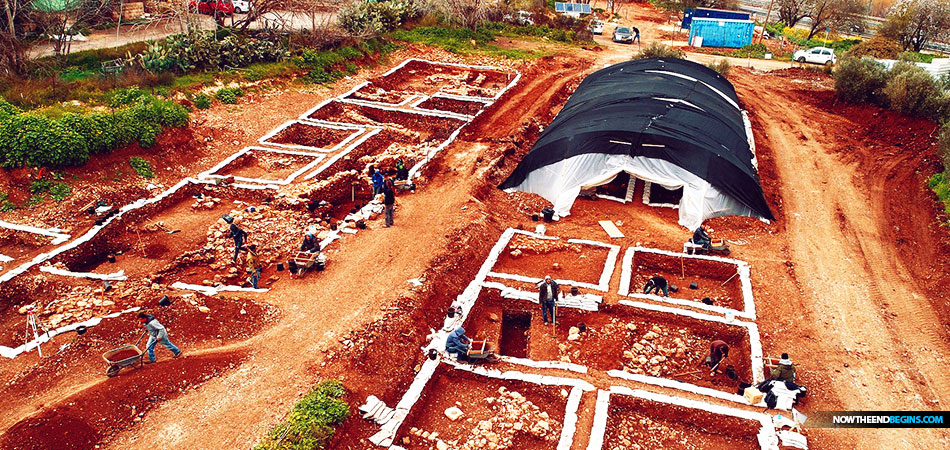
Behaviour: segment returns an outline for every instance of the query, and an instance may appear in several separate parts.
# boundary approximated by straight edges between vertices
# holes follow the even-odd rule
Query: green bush
[[[883,90],[892,109],[905,114],[938,120],[946,114],[947,104],[942,86],[926,71],[912,63],[897,62],[889,73],[887,84]]]
[[[0,193],[0,212],[9,212],[14,210],[17,208],[15,204],[8,200],[9,194],[4,192],[5,193]]]
[[[854,46],[847,52],[847,56],[859,58],[864,57],[870,57],[882,59],[897,59],[902,51],[901,45],[896,41],[878,35],[868,40],[862,42]]]
[[[33,194],[38,194],[45,193],[49,191],[52,184],[52,182],[48,180],[37,180],[30,183],[29,192]]]
[[[942,125],[938,138],[938,143],[937,150],[938,154],[941,158],[944,167],[944,171],[950,173],[950,120]]]
[[[351,35],[358,36],[377,35],[395,30],[404,23],[419,14],[414,0],[389,0],[391,1],[367,2],[355,2],[344,8],[338,13],[338,23]]]
[[[731,69],[731,63],[726,59],[720,59],[715,62],[710,63],[706,65],[708,67],[714,70],[724,77],[727,77]]]
[[[139,66],[151,72],[177,71],[181,73],[196,71],[217,71],[249,66],[254,63],[279,61],[288,56],[288,45],[286,39],[258,39],[231,33],[225,30],[219,33],[207,31],[178,34],[152,44],[143,52],[127,58],[127,63]]]
[[[51,197],[58,202],[62,201],[71,195],[72,195],[72,187],[64,183],[55,183],[50,187],[49,192]]]
[[[944,210],[946,214],[950,215],[950,176],[945,172],[934,174],[928,181],[928,186],[934,191],[938,198],[944,205]]]
[[[639,53],[634,55],[633,59],[660,58],[684,58],[684,52],[657,42],[653,42]]]
[[[881,103],[884,98],[883,90],[887,83],[887,71],[883,65],[871,59],[845,57],[840,60],[834,69],[833,74],[835,81],[835,89],[838,97],[846,101],[856,103],[868,102]]]
[[[199,109],[209,109],[211,106],[211,97],[203,93],[199,93],[194,98],[194,102],[195,106]]]
[[[140,157],[135,156],[131,157],[130,156],[129,165],[137,174],[146,179],[151,179],[155,177],[152,166],[148,161]]]
[[[57,120],[31,113],[25,113],[8,116],[6,120],[0,120],[0,167],[56,167],[83,165],[91,154],[105,153],[137,141],[144,147],[152,146],[163,127],[180,127],[188,124],[188,113],[182,106],[170,101],[158,99],[149,95],[139,97],[129,106],[117,110],[113,113],[89,113],[85,114],[67,113]]]
[[[237,103],[237,98],[244,95],[243,89],[235,87],[237,88],[222,88],[215,92],[215,97],[220,101],[225,104],[233,104]]]
[[[45,201],[45,197],[41,194],[31,196],[26,202],[25,205],[27,207],[32,207],[40,204],[44,202]]]
[[[765,54],[769,52],[769,50],[764,44],[758,43],[747,45],[741,48],[734,53],[734,56],[738,57],[742,57],[749,58],[747,57],[758,58],[764,58]]]
[[[136,86],[120,89],[118,89],[112,92],[110,103],[111,107],[118,107],[126,105],[129,105],[147,95],[149,94]]]
[[[0,98],[0,125],[4,122],[10,117],[19,114],[21,112],[18,108],[11,104],[7,102],[2,98]]]
[[[349,415],[348,405],[340,399],[345,393],[344,387],[337,381],[326,381],[319,385],[299,402],[295,405],[286,421],[272,429],[255,448],[255,450],[307,450],[322,449],[326,447],[335,432],[335,427],[340,425]]]

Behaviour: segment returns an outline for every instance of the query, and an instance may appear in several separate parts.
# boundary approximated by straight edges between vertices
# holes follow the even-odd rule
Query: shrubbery
[[[720,59],[715,62],[707,64],[706,66],[714,70],[724,77],[727,77],[731,69],[731,63],[726,59]]]
[[[211,106],[211,97],[204,93],[200,93],[194,96],[194,105],[199,109],[209,109]]]
[[[282,424],[271,430],[261,443],[256,446],[254,450],[300,450],[323,449],[331,439],[335,431],[334,427],[339,426],[349,415],[348,405],[340,399],[345,393],[343,386],[337,381],[326,381],[321,384],[294,406],[288,419]]]
[[[129,158],[129,163],[130,167],[140,176],[146,179],[151,179],[155,177],[152,165],[148,161],[140,157],[134,156]]]
[[[189,114],[183,107],[173,102],[143,94],[136,96],[129,106],[117,110],[113,113],[89,113],[84,115],[69,113],[57,120],[31,113],[11,112],[0,103],[0,142],[0,167],[46,166],[51,167],[74,166],[84,164],[91,154],[104,153],[136,141],[144,147],[152,146],[163,127],[180,127],[187,124]]]
[[[634,55],[633,59],[660,58],[684,58],[684,52],[657,42],[653,42],[639,53]]]
[[[858,58],[867,57],[871,57],[881,59],[897,59],[903,50],[901,45],[896,41],[880,36],[875,36],[856,45],[847,52],[847,56]]]
[[[222,88],[215,92],[215,97],[220,101],[225,104],[233,104],[237,103],[237,98],[244,95],[243,89],[236,87],[234,88]]]
[[[307,80],[314,83],[327,83],[345,77],[348,73],[353,74],[359,69],[356,65],[348,62],[376,54],[385,54],[393,51],[399,47],[387,42],[378,40],[369,40],[361,43],[357,46],[347,46],[334,50],[320,51],[313,49],[306,49],[298,56],[293,59],[294,63],[300,68],[309,70]]]
[[[948,113],[948,95],[944,91],[942,86],[924,69],[911,63],[905,62],[897,62],[889,73],[889,79],[883,91],[886,96],[891,109],[909,115],[928,118],[936,120],[946,117]]]
[[[176,71],[181,73],[206,70],[225,70],[248,66],[253,63],[278,61],[288,56],[287,41],[280,39],[258,39],[232,34],[221,36],[213,31],[204,31],[174,35],[151,45],[142,53],[128,57],[128,63],[137,65],[152,72]]]
[[[887,71],[882,64],[870,59],[846,57],[840,60],[834,69],[835,89],[840,99],[855,103],[861,103],[865,102],[880,103],[884,97],[883,90],[887,82]]]
[[[344,8],[338,14],[339,23],[346,31],[355,36],[373,36],[392,31],[396,29],[401,25],[419,13],[414,0],[390,0],[375,2],[355,2]]]

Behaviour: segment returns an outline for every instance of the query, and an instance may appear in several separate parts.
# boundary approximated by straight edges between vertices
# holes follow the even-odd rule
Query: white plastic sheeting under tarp
[[[758,217],[748,206],[721,192],[707,181],[672,163],[661,159],[615,154],[590,153],[575,156],[537,169],[531,172],[520,185],[506,191],[520,191],[536,193],[552,203],[557,215],[568,216],[572,205],[582,189],[588,189],[609,183],[623,170],[634,177],[660,185],[671,190],[683,187],[683,195],[679,205],[679,224],[690,230],[697,228],[707,219],[727,215],[736,215]]]

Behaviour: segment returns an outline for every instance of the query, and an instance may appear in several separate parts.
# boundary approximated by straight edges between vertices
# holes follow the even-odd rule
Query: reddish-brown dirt
[[[621,395],[612,395],[603,450],[640,449],[658,448],[669,449],[693,449],[697,448],[718,450],[749,449],[760,449],[756,437],[761,426],[758,422],[745,420],[733,417],[713,414],[703,411],[639,399]]]
[[[597,285],[605,269],[609,249],[604,247],[579,244],[568,244],[566,240],[552,241],[536,239],[522,235],[515,235],[502,253],[492,269],[493,272],[539,278],[550,275],[554,278],[564,278],[579,282]]]
[[[936,169],[929,123],[902,118],[878,109],[837,104],[829,97],[830,81],[818,73],[798,71],[764,74],[734,68],[731,78],[752,117],[765,196],[779,220],[771,225],[740,217],[710,220],[715,237],[745,241],[733,248],[733,257],[751,262],[759,326],[767,356],[788,351],[799,365],[799,380],[810,388],[804,412],[828,409],[945,410],[948,397],[943,359],[948,352],[943,328],[947,258],[947,229],[935,226],[937,206],[921,181]],[[531,196],[505,194],[494,188],[514,167],[586,73],[630,56],[631,47],[608,45],[602,52],[577,51],[526,63],[522,82],[463,130],[460,138],[427,166],[416,193],[399,195],[395,228],[383,229],[373,220],[368,231],[344,239],[328,253],[332,263],[318,276],[278,283],[262,299],[283,311],[278,323],[218,349],[141,369],[125,369],[116,380],[135,380],[155,370],[224,355],[236,347],[248,355],[237,368],[214,375],[188,365],[188,375],[212,376],[199,387],[161,397],[137,425],[129,415],[107,417],[105,430],[92,429],[71,409],[45,430],[71,430],[78,446],[94,441],[107,448],[244,448],[252,446],[317,380],[337,376],[351,390],[346,399],[354,406],[373,393],[392,406],[403,395],[424,355],[417,351],[431,328],[440,326],[443,312],[474,275],[498,235],[508,226],[524,226],[546,202]],[[362,80],[353,78],[332,87],[245,97],[236,114],[219,107],[195,117],[200,123],[186,131],[164,135],[163,147],[145,152],[146,157],[182,165],[159,167],[159,182],[167,184],[207,168],[328,96],[344,92]],[[678,250],[690,234],[676,223],[676,211],[605,201],[578,201],[569,217],[549,226],[549,235],[606,240],[596,220],[620,220],[625,237],[610,243]],[[102,358],[91,352],[89,371],[63,381],[61,389],[37,381],[38,396],[0,395],[7,431],[15,423],[29,424],[57,408],[101,398],[95,379],[104,378]],[[946,433],[924,430],[808,430],[811,448],[917,448],[923,445],[946,446]],[[128,148],[90,165],[104,172],[77,171],[83,178],[76,204],[102,197],[127,201],[147,195],[143,181],[126,177],[119,183],[103,180],[142,150]],[[340,429],[332,448],[364,450],[377,427],[354,414]],[[70,215],[36,210],[5,214],[11,221],[40,219],[82,231]],[[50,359],[44,376],[73,368],[73,359]],[[393,57],[393,64],[420,51],[411,47]],[[457,61],[454,56],[427,49],[427,56]],[[16,287],[10,294],[21,304],[27,296]],[[172,158],[175,141],[186,158]],[[419,277],[424,284],[416,289],[405,281]],[[115,338],[104,347],[111,348],[129,340]],[[4,315],[16,318],[8,303]],[[173,340],[182,329],[172,326]],[[604,296],[608,306],[617,296]],[[590,399],[581,408],[592,411]]]
[[[418,104],[417,107],[424,109],[445,111],[469,115],[473,115],[485,107],[484,103],[473,101],[467,101],[441,97],[432,97]]]
[[[443,140],[463,123],[459,120],[382,109],[334,101],[307,116],[314,119],[356,124],[384,126],[389,126],[400,130],[400,134],[411,133],[421,142],[432,140]]]
[[[510,82],[510,75],[504,72],[472,69],[458,67],[438,65],[432,65],[419,61],[412,61],[390,76],[382,78],[376,78],[372,80],[373,86],[390,91],[406,90],[431,95],[438,91],[449,92],[443,85],[459,86],[460,90],[451,92],[455,94],[485,96],[491,96]],[[446,79],[451,82],[445,84]]]
[[[344,130],[313,125],[298,122],[291,125],[279,132],[267,141],[270,142],[328,149],[336,145],[349,136],[355,133],[355,130]]]
[[[646,282],[656,274],[662,276],[679,288],[677,292],[670,292],[669,297],[700,301],[705,298],[712,300],[714,305],[740,310],[744,309],[741,285],[735,264],[700,259],[680,258],[649,252],[636,252],[633,261],[633,268],[629,288],[630,293],[642,293]],[[690,288],[691,283],[696,283],[697,289]]]
[[[295,155],[254,150],[245,154],[218,170],[215,174],[227,176],[236,176],[269,180],[282,180],[314,160],[314,156]]]

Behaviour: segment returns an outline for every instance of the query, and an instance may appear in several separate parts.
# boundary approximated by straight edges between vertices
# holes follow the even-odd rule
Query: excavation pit
[[[438,92],[464,96],[493,97],[502,91],[513,79],[513,74],[499,70],[441,63],[434,63],[410,58],[405,64],[381,77],[372,80],[372,86],[390,91],[408,91],[421,93],[430,96]]]
[[[431,115],[359,105],[334,100],[325,104],[306,115],[306,119],[358,125],[368,125],[385,127],[394,133],[405,136],[404,141],[418,143],[434,141],[444,141],[456,130],[466,123],[459,119],[442,117]]]
[[[576,286],[607,291],[607,285],[613,272],[619,248],[605,244],[597,244],[561,239],[545,239],[516,233],[501,254],[489,274],[490,278],[510,280],[526,283],[540,282],[547,274],[564,286]]]
[[[363,133],[363,128],[352,126],[316,124],[299,120],[297,121],[289,121],[260,139],[261,144],[269,145],[287,148],[326,152],[333,152],[343,147]]]
[[[747,310],[742,278],[739,274],[740,265],[735,263],[680,254],[670,254],[650,251],[646,249],[632,248],[627,251],[633,253],[629,266],[627,260],[630,256],[625,257],[624,270],[630,270],[629,284],[621,287],[621,294],[642,294],[646,283],[655,273],[665,278],[671,285],[675,285],[679,288],[677,292],[669,291],[669,297],[702,304],[703,298],[710,298],[712,305],[738,311]],[[692,289],[688,286],[695,282],[698,289]]]
[[[277,184],[288,184],[304,173],[312,169],[324,159],[326,155],[282,150],[277,150],[258,147],[248,147],[239,152],[222,166],[217,167],[205,175],[209,177],[226,177],[233,176],[236,181],[252,183]]]
[[[648,400],[625,395],[613,394],[610,399],[603,450],[655,449],[656,448],[689,450],[699,448],[706,450],[737,450],[741,449],[760,450],[757,436],[763,426],[760,422],[683,406]]]
[[[553,450],[557,448],[567,404],[566,392],[571,389],[558,386],[542,386],[515,380],[500,380],[453,369],[443,363],[429,381],[400,428],[394,443],[408,449],[436,449],[440,440],[451,449],[471,450],[490,448],[489,442],[494,441],[499,444],[496,448],[513,448],[529,450]],[[463,414],[453,422],[444,413],[451,407],[459,408]],[[438,433],[433,439],[432,433]]]
[[[435,111],[441,111],[471,116],[475,115],[486,107],[485,103],[477,101],[469,101],[443,97],[432,97],[416,104],[416,108]]]
[[[528,334],[530,330],[532,317],[531,313],[524,311],[504,311],[502,315],[499,345],[499,350],[502,355],[523,358],[528,357]]]
[[[648,310],[625,305],[603,305],[598,313],[565,307],[556,308],[556,325],[544,324],[539,304],[527,300],[503,298],[497,289],[483,289],[465,321],[464,327],[471,338],[499,343],[502,349],[513,343],[520,344],[504,327],[504,318],[531,316],[531,321],[526,334],[527,346],[526,358],[537,361],[560,361],[573,363],[602,371],[620,370],[628,373],[673,380],[730,393],[736,393],[739,381],[752,382],[752,351],[749,330],[743,326],[703,320],[677,314]],[[710,377],[710,369],[703,364],[711,342],[718,339],[725,341],[730,347],[730,355],[717,375]],[[586,329],[574,340],[569,340],[571,328],[582,324]],[[737,380],[731,379],[723,373],[729,366],[737,373]]]

